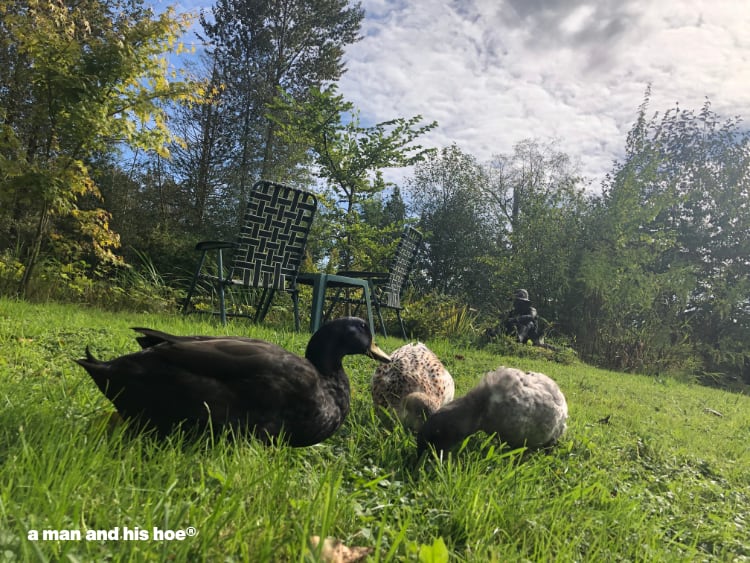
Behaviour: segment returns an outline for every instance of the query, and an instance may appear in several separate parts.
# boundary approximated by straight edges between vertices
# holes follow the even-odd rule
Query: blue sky
[[[422,144],[440,147],[454,143],[481,161],[512,152],[514,144],[526,138],[559,139],[559,147],[580,163],[582,173],[592,180],[591,189],[598,192],[600,181],[623,152],[626,137],[649,82],[652,88],[651,111],[665,111],[678,103],[682,108],[699,109],[708,96],[714,110],[724,117],[739,115],[750,119],[750,3],[744,0],[362,0],[366,14],[362,30],[363,40],[349,47],[345,57],[348,70],[340,83],[341,92],[374,122],[420,114],[440,124]],[[210,8],[209,1],[184,0],[176,6],[185,11]],[[400,183],[409,170],[388,171],[387,178]],[[162,0],[152,1],[157,6],[170,4]]]

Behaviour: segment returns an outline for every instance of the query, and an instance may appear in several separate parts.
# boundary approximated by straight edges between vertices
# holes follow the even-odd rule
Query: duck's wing
[[[260,340],[250,338],[234,336],[236,337],[195,336],[178,336],[154,329],[139,327],[134,327],[131,329],[143,335],[135,338],[143,349],[149,348],[164,343],[188,342],[203,341],[209,341],[221,339],[231,339],[240,341],[257,342]]]
[[[196,338],[173,340],[163,345],[154,346],[141,352],[151,354],[161,364],[175,367],[194,376],[239,392],[248,399],[254,395],[260,395],[259,400],[270,400],[273,396],[295,397],[308,395],[318,384],[320,377],[316,369],[309,361],[286,350],[275,344],[263,340],[237,337],[211,337],[206,339]]]
[[[266,380],[276,387],[288,383],[289,390],[297,389],[303,392],[318,380],[318,372],[307,359],[298,356],[271,342],[253,338],[234,336],[178,336],[147,328],[133,328],[144,336],[137,338],[141,346],[161,362],[192,373],[228,384],[243,382],[249,384],[256,380],[258,385],[265,385]]]
[[[206,425],[210,419],[216,428],[228,424],[255,427],[258,436],[277,435],[283,426],[289,426],[288,412],[315,410],[310,401],[319,396],[317,371],[308,360],[295,355],[272,343],[248,338],[210,337],[203,338],[162,336],[149,333],[148,338],[162,338],[141,351],[103,362],[90,357],[79,362],[89,372],[99,388],[114,404],[124,418],[144,418],[165,433],[179,420]]]
[[[177,342],[151,348],[142,353],[151,353],[170,365],[178,365],[195,382],[193,388],[202,390],[200,394],[212,400],[204,399],[209,408],[220,413],[223,419],[246,422],[255,427],[257,436],[269,435],[276,436],[284,427],[292,445],[305,445],[316,442],[328,435],[339,425],[345,413],[345,407],[337,402],[331,393],[341,393],[340,401],[348,403],[348,390],[331,390],[311,362],[263,340],[219,338],[208,341]],[[197,394],[190,388],[191,402]],[[174,380],[173,384],[176,388],[181,382]]]

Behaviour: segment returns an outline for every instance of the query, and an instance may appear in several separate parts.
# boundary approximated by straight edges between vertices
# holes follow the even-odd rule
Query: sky
[[[418,115],[439,124],[420,144],[441,147],[453,144],[485,163],[495,154],[511,154],[516,143],[528,138],[559,141],[557,147],[579,163],[582,174],[591,180],[590,189],[596,191],[615,160],[623,158],[626,137],[650,83],[652,91],[649,115],[676,107],[698,110],[708,97],[714,111],[723,117],[743,116],[750,121],[750,2],[743,0],[361,0],[366,13],[362,28],[362,40],[348,47],[345,56],[347,71],[340,82],[340,92],[359,108],[366,123]],[[386,179],[401,183],[408,170],[387,171]]]

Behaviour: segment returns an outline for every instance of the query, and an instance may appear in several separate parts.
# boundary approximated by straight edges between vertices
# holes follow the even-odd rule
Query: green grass
[[[271,340],[302,354],[308,336],[236,322],[225,328],[199,319],[160,315],[116,314],[64,305],[37,305],[0,299],[0,561],[315,561],[307,542],[312,535],[333,536],[347,544],[373,547],[372,561],[676,561],[750,561],[750,399],[745,396],[673,381],[607,372],[577,363],[567,365],[541,359],[503,357],[442,341],[428,342],[454,376],[459,396],[471,388],[484,372],[503,364],[542,371],[557,380],[567,397],[570,411],[569,431],[551,453],[508,451],[483,434],[469,438],[457,456],[417,464],[414,439],[400,427],[386,428],[373,411],[367,384],[376,364],[363,356],[345,360],[353,388],[352,413],[342,428],[322,445],[300,449],[206,439],[190,443],[177,436],[162,444],[106,424],[112,408],[73,359],[82,357],[86,344],[102,359],[137,350],[130,326],[149,326],[181,334],[242,334]],[[29,541],[29,530],[62,530],[119,532],[119,540]],[[197,530],[194,536],[172,541],[151,539],[154,530]],[[149,540],[124,540],[124,528],[146,531]],[[398,339],[378,340],[387,352],[401,345]]]

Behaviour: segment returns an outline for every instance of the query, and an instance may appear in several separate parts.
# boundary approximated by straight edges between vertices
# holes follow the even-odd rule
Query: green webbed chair
[[[269,310],[276,292],[283,291],[290,293],[293,301],[295,328],[300,329],[297,280],[312,222],[317,209],[317,199],[312,193],[267,181],[258,181],[250,191],[241,229],[236,241],[200,241],[195,248],[201,254],[183,306],[183,313],[191,312],[191,300],[202,281],[207,281],[218,294],[219,308],[210,312],[220,316],[222,324],[226,324],[227,316],[241,316],[253,318],[255,322],[262,322]],[[226,291],[234,289],[263,289],[254,315],[226,310]],[[209,268],[209,257],[212,253],[215,258],[214,268]],[[225,258],[229,258],[229,269],[225,269]]]

